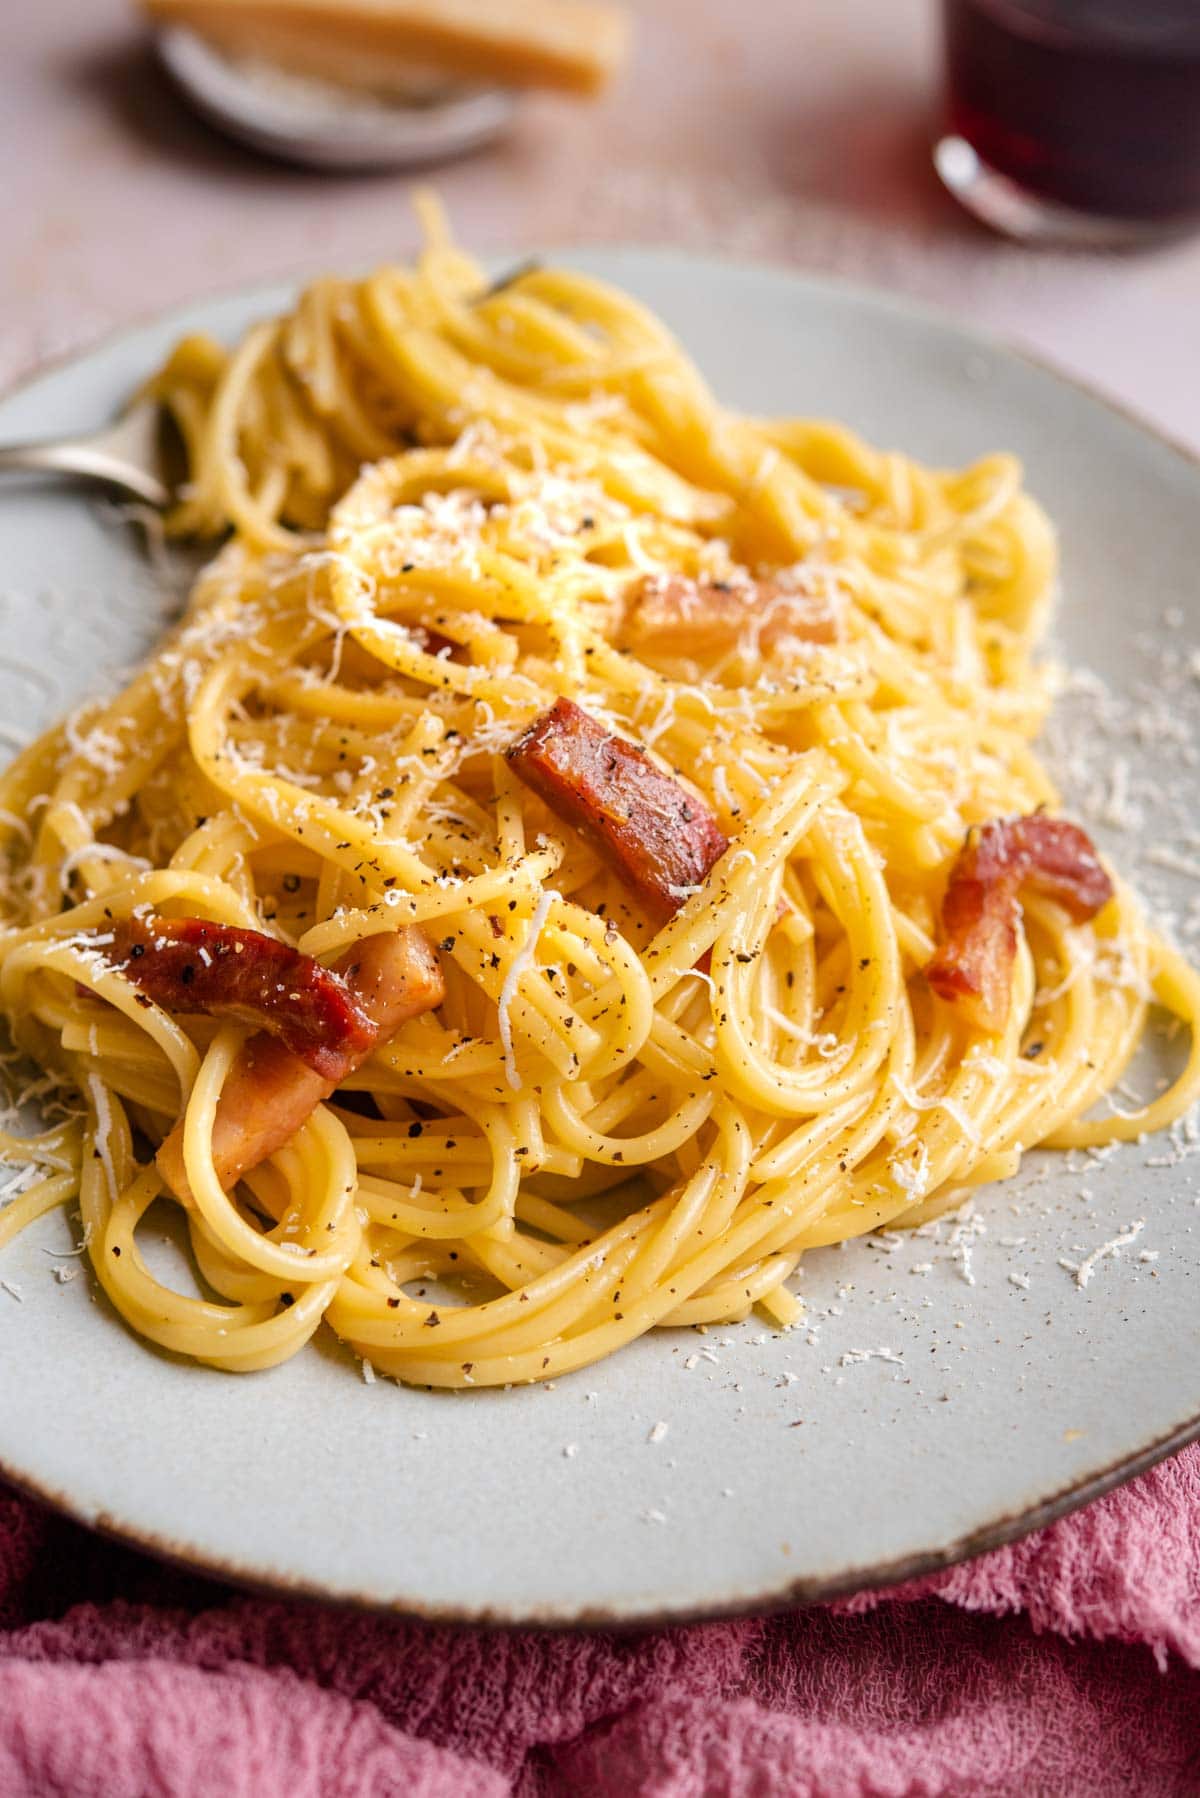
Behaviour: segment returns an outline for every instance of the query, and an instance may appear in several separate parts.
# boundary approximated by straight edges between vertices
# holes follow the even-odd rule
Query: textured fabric
[[[558,1798],[565,1793],[617,1798],[1011,1798],[1200,1794],[1200,1447],[1028,1540],[907,1588],[779,1617],[632,1635],[459,1631],[241,1595],[107,1544],[0,1487],[0,1798],[385,1798]]]

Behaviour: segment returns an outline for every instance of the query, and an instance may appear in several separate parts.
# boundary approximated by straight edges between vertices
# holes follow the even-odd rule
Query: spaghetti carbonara
[[[0,1003],[19,1049],[58,1084],[58,1121],[1,1146],[39,1175],[0,1215],[0,1243],[50,1207],[79,1204],[94,1275],[132,1329],[167,1349],[232,1371],[265,1368],[295,1353],[324,1322],[379,1372],[439,1387],[546,1379],[597,1360],[653,1327],[800,1314],[788,1281],[806,1249],[936,1215],[1040,1146],[1092,1145],[1161,1128],[1200,1092],[1197,1048],[1174,1085],[1134,1115],[1089,1115],[1124,1073],[1155,1001],[1194,1027],[1200,984],[1066,819],[1032,747],[1049,691],[1034,656],[1055,574],[1054,535],[1007,455],[943,473],[868,447],[837,424],[743,417],[722,408],[664,328],[631,298],[587,278],[535,266],[493,287],[434,225],[417,267],[313,284],[288,316],[258,325],[230,352],[203,338],[181,343],[153,385],[186,434],[191,476],[170,528],[227,541],[198,581],[184,620],[116,698],[92,701],[25,751],[0,780],[4,889]],[[156,1202],[183,1207],[198,1278],[193,1292],[170,1290],[142,1258],[138,1225]]]

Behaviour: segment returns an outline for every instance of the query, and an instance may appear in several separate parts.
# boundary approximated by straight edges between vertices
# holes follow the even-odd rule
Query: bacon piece
[[[340,975],[276,938],[257,931],[196,919],[141,918],[134,916],[113,926],[114,943],[105,953],[147,997],[173,1011],[198,1012],[226,1016],[257,1025],[276,1036],[322,1078],[337,1081],[373,1044],[375,1033],[366,1011]]]
[[[261,1031],[247,1040],[230,1070],[216,1110],[213,1129],[213,1159],[219,1181],[227,1190],[252,1168],[290,1141],[317,1105],[334,1091],[338,1079],[324,1077],[275,1037]],[[368,1020],[369,1039],[345,1066],[339,1079],[361,1064],[379,1043],[389,1041],[407,1020],[439,1005],[444,997],[445,983],[437,957],[419,928],[410,926],[364,939],[338,963],[337,973]],[[156,1159],[165,1180],[185,1203],[192,1202],[183,1163],[182,1120],[164,1140]]]
[[[789,642],[824,645],[838,640],[838,613],[827,599],[790,588],[780,580],[698,581],[678,575],[651,575],[641,582],[632,595],[622,628],[622,645],[649,654],[712,661],[742,648],[764,656],[782,652]]]
[[[561,819],[587,837],[608,859],[653,915],[668,918],[703,880],[729,845],[706,803],[658,769],[642,749],[612,733],[569,699],[560,699],[505,752],[513,769]]]
[[[991,1033],[1002,1028],[1007,1014],[1017,942],[1018,892],[1026,884],[1063,905],[1077,922],[1094,916],[1113,895],[1113,885],[1085,831],[1067,821],[1036,815],[991,821],[972,834],[953,867],[942,907],[943,942],[926,969],[927,980],[940,997],[958,1004],[971,1023]]]

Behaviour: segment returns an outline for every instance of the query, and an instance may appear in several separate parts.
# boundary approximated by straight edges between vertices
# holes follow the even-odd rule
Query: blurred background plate
[[[155,42],[160,61],[200,114],[226,134],[259,151],[303,166],[336,170],[425,166],[454,158],[494,140],[509,127],[517,109],[517,96],[507,88],[470,88],[425,82],[408,98],[377,97],[252,61],[231,59],[199,35],[179,26],[156,32]]]
[[[911,1239],[892,1234],[810,1256],[799,1280],[808,1318],[787,1335],[757,1325],[655,1335],[554,1386],[443,1395],[363,1382],[353,1358],[324,1338],[277,1371],[239,1379],[179,1362],[129,1337],[84,1273],[59,1283],[73,1239],[65,1216],[50,1217],[18,1239],[0,1261],[0,1471],[92,1525],[234,1579],[447,1618],[562,1623],[706,1615],[824,1596],[917,1573],[1030,1529],[1200,1433],[1200,1247],[1196,1139],[1183,1130],[1112,1156],[1031,1156],[1021,1177]],[[1072,809],[1185,935],[1200,930],[1194,809],[1200,731],[1200,466],[1151,432],[1063,378],[927,314],[857,288],[659,252],[600,250],[570,254],[572,265],[619,282],[663,314],[725,400],[750,410],[822,413],[939,465],[1011,447],[1061,530],[1065,592],[1057,632],[1068,659],[1097,671],[1064,694],[1050,754]],[[0,488],[0,718],[11,735],[36,729],[150,646],[178,601],[177,572],[150,569],[126,523],[75,491]],[[127,334],[30,384],[0,405],[0,439],[86,427],[108,416],[185,329],[230,337],[292,297],[279,287],[205,303]],[[170,1261],[150,1216],[147,1255]],[[1178,1050],[1164,1043],[1151,1082]]]

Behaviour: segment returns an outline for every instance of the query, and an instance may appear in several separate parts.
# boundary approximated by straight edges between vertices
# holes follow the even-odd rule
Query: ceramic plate
[[[467,153],[505,133],[516,115],[519,102],[513,90],[501,88],[448,88],[404,101],[354,95],[350,101],[337,85],[251,64],[227,57],[200,35],[180,26],[156,33],[158,56],[176,84],[207,122],[254,149],[302,166],[336,170],[427,166]]]
[[[355,1360],[325,1339],[276,1372],[238,1378],[175,1361],[129,1336],[84,1273],[59,1281],[73,1237],[66,1215],[48,1217],[6,1251],[0,1264],[0,1468],[89,1524],[237,1580],[453,1619],[567,1623],[709,1615],[824,1596],[933,1568],[1033,1527],[1200,1433],[1200,1155],[1182,1130],[1107,1158],[1034,1156],[1016,1183],[983,1191],[974,1211],[914,1237],[884,1236],[811,1256],[798,1283],[808,1308],[804,1327],[778,1335],[758,1324],[655,1335],[552,1387],[437,1395],[363,1380]],[[1200,950],[1196,745],[1200,742],[1200,466],[1092,395],[1016,355],[883,297],[794,276],[646,252],[592,251],[569,260],[627,286],[668,320],[724,397],[741,408],[826,414],[935,463],[960,463],[998,446],[1015,449],[1061,530],[1064,578],[1057,647],[1094,676],[1074,679],[1062,701],[1051,755],[1074,810]],[[149,566],[129,525],[78,490],[0,487],[0,728],[15,742],[149,648],[177,600],[169,570]],[[0,406],[0,440],[99,424],[186,328],[230,336],[290,298],[280,287],[220,300],[134,331],[28,386]],[[1178,1048],[1165,1043],[1141,1078],[1159,1078]]]

